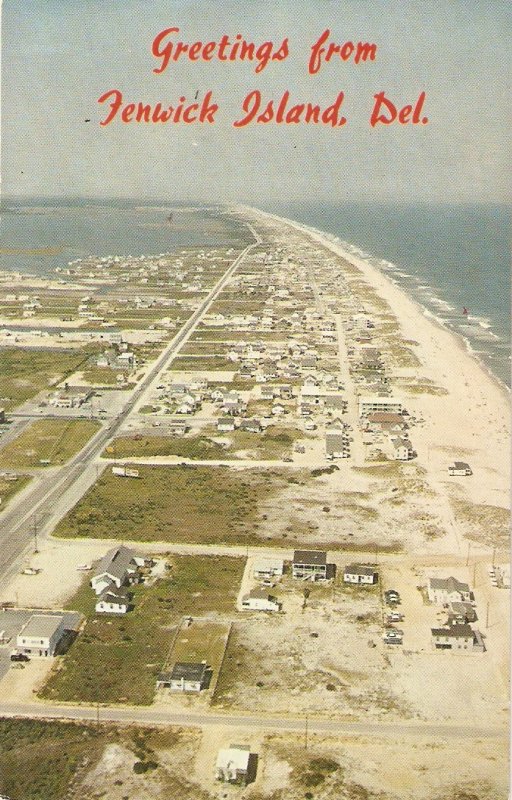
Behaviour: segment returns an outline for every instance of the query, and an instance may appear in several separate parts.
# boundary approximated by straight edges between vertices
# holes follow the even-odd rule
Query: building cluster
[[[122,545],[113,548],[100,560],[90,580],[90,584],[98,599],[95,606],[96,613],[117,614],[126,614],[131,608],[132,595],[129,591],[129,587],[142,581],[143,576],[152,565],[151,559],[137,554],[129,548]]]
[[[465,651],[471,653],[484,652],[485,648],[481,632],[472,625],[476,622],[477,617],[473,595],[468,584],[459,581],[452,576],[446,578],[434,577],[429,578],[427,590],[429,602],[442,606],[446,613],[446,622],[440,627],[431,628],[432,645],[435,650]]]

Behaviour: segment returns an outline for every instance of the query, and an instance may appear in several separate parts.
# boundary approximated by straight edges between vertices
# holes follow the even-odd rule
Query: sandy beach
[[[508,389],[483,366],[468,350],[463,339],[447,329],[384,274],[364,260],[349,252],[327,235],[296,222],[251,209],[244,209],[245,213],[290,226],[339,256],[360,272],[361,277],[378,296],[388,303],[399,325],[402,338],[412,347],[421,365],[402,371],[422,381],[428,380],[440,393],[423,392],[412,395],[400,392],[400,377],[397,373],[393,394],[402,398],[410,414],[425,421],[414,427],[414,446],[417,453],[416,462],[427,471],[429,481],[441,495],[478,505],[503,508],[509,508],[510,460],[509,452],[510,430],[509,412],[510,394]],[[448,476],[448,464],[460,459],[470,464],[474,475],[462,478]]]

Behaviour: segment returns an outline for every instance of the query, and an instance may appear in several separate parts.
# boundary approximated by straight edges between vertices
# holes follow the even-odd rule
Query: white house
[[[106,588],[101,594],[95,606],[96,613],[124,614],[128,611],[130,602],[128,594],[121,589],[113,588]]]
[[[367,565],[355,564],[350,564],[344,567],[343,579],[345,583],[374,585],[378,579],[378,574],[373,567]]]
[[[363,417],[378,412],[387,412],[401,414],[403,409],[402,402],[395,398],[386,396],[373,395],[369,396],[360,397],[359,402],[359,415]]]
[[[90,585],[98,596],[107,588],[114,586],[118,588],[126,584],[133,583],[138,581],[139,569],[146,564],[146,559],[142,556],[136,554],[130,549],[123,545],[113,548],[101,559],[91,580]]]
[[[168,688],[172,691],[189,692],[199,692],[203,689],[207,688],[211,675],[211,669],[204,660],[203,662],[198,663],[192,662],[177,662],[170,673],[163,673],[158,676],[157,683],[157,687],[162,688]]]
[[[38,657],[42,658],[54,656],[57,647],[63,636],[65,631],[64,622],[64,616],[59,615],[41,614],[36,614],[31,617],[22,628],[17,636],[16,643],[17,650],[33,658]]]
[[[256,578],[261,579],[276,577],[280,577],[283,575],[284,567],[284,562],[282,559],[274,558],[257,558],[253,564],[253,576]]]
[[[228,417],[222,417],[217,420],[217,430],[220,432],[231,432],[235,430],[235,422],[233,417],[226,416]]]
[[[428,597],[431,602],[442,605],[454,602],[469,602],[471,599],[471,593],[468,584],[459,581],[455,578],[451,576],[447,578],[429,578],[428,587]]]
[[[250,758],[250,746],[246,745],[235,745],[231,744],[229,748],[221,749],[218,754],[216,765],[216,778],[220,781],[238,784],[245,784],[248,778]]]
[[[242,598],[242,608],[246,610],[269,611],[274,612],[280,610],[281,605],[267,590],[257,588],[252,590]]]
[[[410,460],[413,456],[414,452],[411,442],[407,439],[400,437],[396,437],[391,439],[391,443],[393,448],[393,452],[395,460],[406,461]]]

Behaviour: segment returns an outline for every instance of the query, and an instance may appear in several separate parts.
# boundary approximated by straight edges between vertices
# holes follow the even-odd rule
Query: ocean
[[[510,246],[512,239],[512,219],[509,207],[501,205],[463,205],[425,204],[414,206],[366,204],[320,205],[303,203],[270,207],[264,209],[333,235],[348,249],[380,269],[442,323],[463,337],[469,349],[508,387],[511,382],[510,347]]]
[[[510,247],[512,228],[510,210],[503,206],[479,205],[425,205],[411,206],[367,204],[324,205],[305,203],[292,205],[264,206],[264,210],[292,219],[336,237],[348,249],[382,270],[442,323],[464,337],[467,345],[502,382],[510,386]],[[180,208],[173,204],[173,219],[168,221],[169,206],[159,201],[148,202],[95,200],[39,199],[3,200],[0,212],[0,269],[49,276],[70,261],[88,256],[159,254],[180,246],[230,246],[241,242],[240,230],[214,210]]]

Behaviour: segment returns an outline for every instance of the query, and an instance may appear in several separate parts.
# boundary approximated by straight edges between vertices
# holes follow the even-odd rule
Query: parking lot
[[[11,667],[10,654],[12,649],[16,647],[16,638],[22,627],[34,614],[63,615],[65,619],[66,630],[77,630],[80,623],[80,615],[75,612],[67,612],[27,609],[0,609],[0,681]]]

